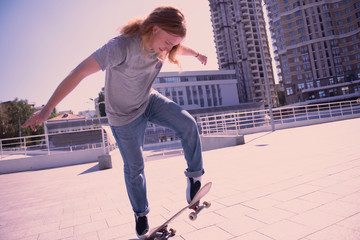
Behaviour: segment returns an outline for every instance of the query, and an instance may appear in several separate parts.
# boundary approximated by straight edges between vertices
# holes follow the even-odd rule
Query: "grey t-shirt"
[[[102,47],[93,53],[93,55],[103,71],[106,71],[105,82],[105,97],[106,111],[108,118],[110,124],[114,126],[122,126],[134,120],[144,112],[148,104],[152,90],[151,86],[160,71],[162,64],[158,59],[158,55],[156,52],[144,49],[141,44],[141,38],[138,36],[126,37],[122,35],[112,39]]]

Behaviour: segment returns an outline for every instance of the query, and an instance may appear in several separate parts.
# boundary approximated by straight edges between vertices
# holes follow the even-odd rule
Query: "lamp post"
[[[255,21],[256,29],[259,35],[259,45],[262,62],[264,73],[265,85],[267,97],[268,107],[269,108],[270,120],[272,131],[275,131],[275,127],[274,123],[272,107],[271,96],[269,82],[268,77],[266,64],[264,55],[262,41],[259,26],[257,15],[258,13],[262,8],[262,0],[260,0],[260,9],[256,11],[255,16]],[[255,0],[253,0],[254,6],[255,8]]]

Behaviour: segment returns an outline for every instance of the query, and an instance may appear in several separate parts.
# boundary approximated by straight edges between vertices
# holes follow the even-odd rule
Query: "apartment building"
[[[266,5],[268,13],[271,34],[274,45],[280,82],[285,90],[287,104],[304,103],[314,103],[356,98],[360,96],[360,1],[350,0],[339,1],[335,0],[328,1],[320,0],[267,0]]]
[[[214,37],[219,67],[219,69],[233,69],[236,73],[238,94],[240,102],[263,102],[269,106],[268,98],[274,107],[278,105],[278,98],[272,68],[272,64],[269,46],[266,31],[266,26],[262,9],[261,1],[257,0],[209,0]],[[270,93],[269,98],[267,93]]]

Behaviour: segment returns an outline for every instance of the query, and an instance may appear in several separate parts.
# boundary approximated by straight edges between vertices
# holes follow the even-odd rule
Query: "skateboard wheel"
[[[211,202],[205,201],[203,203],[205,207],[205,208],[209,208],[211,206]]]
[[[171,236],[174,236],[176,233],[176,229],[170,228],[169,231]]]
[[[191,221],[195,221],[197,218],[197,214],[194,212],[193,212],[189,214],[189,218]]]

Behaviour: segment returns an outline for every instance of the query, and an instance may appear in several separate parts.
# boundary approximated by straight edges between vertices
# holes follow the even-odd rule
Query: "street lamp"
[[[262,0],[260,0],[260,9],[256,11],[255,17],[255,21],[256,29],[259,35],[259,45],[260,51],[264,73],[265,85],[267,97],[268,106],[269,110],[271,127],[272,127],[272,131],[275,131],[274,119],[273,118],[272,104],[271,99],[269,82],[268,77],[266,64],[264,55],[262,41],[259,27],[257,15],[258,13],[262,8]],[[253,0],[253,5],[255,8],[255,1]],[[265,6],[265,1],[264,4]],[[264,63],[265,61],[265,65]]]

